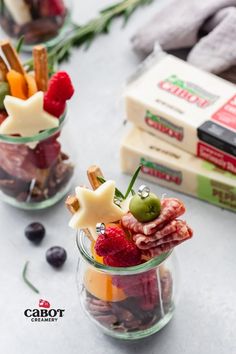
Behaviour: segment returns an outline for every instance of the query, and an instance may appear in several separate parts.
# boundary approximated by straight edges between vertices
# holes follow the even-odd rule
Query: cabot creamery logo
[[[172,75],[164,80],[158,83],[159,88],[160,88],[178,97],[183,99],[192,104],[194,104],[201,108],[205,108],[213,104],[220,96],[215,95],[195,84],[191,82],[183,80],[176,75]]]
[[[146,124],[151,127],[161,132],[162,133],[167,135],[178,140],[178,141],[182,141],[184,136],[184,132],[183,128],[172,123],[165,118],[162,117],[154,114],[148,110],[146,111],[145,120]]]
[[[57,322],[60,317],[61,319],[64,315],[65,309],[58,309],[51,308],[51,307],[50,303],[46,300],[40,299],[38,304],[38,308],[29,309],[31,308],[29,308],[24,311],[24,316],[31,320],[31,322]]]

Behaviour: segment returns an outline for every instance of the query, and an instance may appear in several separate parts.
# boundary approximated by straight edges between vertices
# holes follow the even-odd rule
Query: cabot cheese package
[[[121,146],[121,167],[123,172],[133,174],[138,165],[142,163],[141,177],[169,188],[178,191],[194,196],[211,203],[224,208],[236,211],[236,176],[217,167],[213,164],[196,157],[138,128],[133,128],[123,140]]]
[[[126,114],[128,119],[137,126],[178,147],[192,154],[211,162],[224,169],[236,174],[236,86],[216,76],[200,70],[171,55],[166,55],[145,71],[128,86],[125,92]]]

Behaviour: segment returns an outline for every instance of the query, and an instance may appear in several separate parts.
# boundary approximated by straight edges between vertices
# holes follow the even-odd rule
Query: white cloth
[[[158,12],[144,27],[140,29],[132,39],[133,46],[135,50],[145,56],[151,53],[154,47],[155,42],[159,43],[163,50],[171,50],[192,47],[187,57],[187,61],[205,70],[215,73],[221,73],[236,64],[236,0],[174,0]]]

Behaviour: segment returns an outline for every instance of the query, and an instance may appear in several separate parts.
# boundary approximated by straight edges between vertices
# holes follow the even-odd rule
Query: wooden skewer
[[[34,69],[35,74],[35,78],[38,90],[43,92],[47,91],[48,85],[48,65],[47,50],[45,46],[43,45],[38,45],[33,48]]]
[[[15,49],[8,40],[3,40],[5,41],[0,41],[0,46],[9,64],[10,68],[24,75],[25,73],[25,71],[18,55]]]
[[[6,76],[8,72],[8,68],[3,58],[0,56],[0,70],[2,75],[2,79],[5,81],[6,80]]]

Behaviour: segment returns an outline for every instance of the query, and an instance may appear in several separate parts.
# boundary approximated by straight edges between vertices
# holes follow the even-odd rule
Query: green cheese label
[[[210,202],[219,206],[230,209],[236,211],[236,187],[225,184],[221,182],[214,181],[209,178],[202,176],[198,176],[198,188],[197,193],[198,197],[202,199]],[[229,172],[221,170],[212,164],[205,161],[204,160],[202,165],[206,170],[211,171],[217,170],[217,172],[222,174],[235,180],[236,180],[236,175],[234,175]]]

